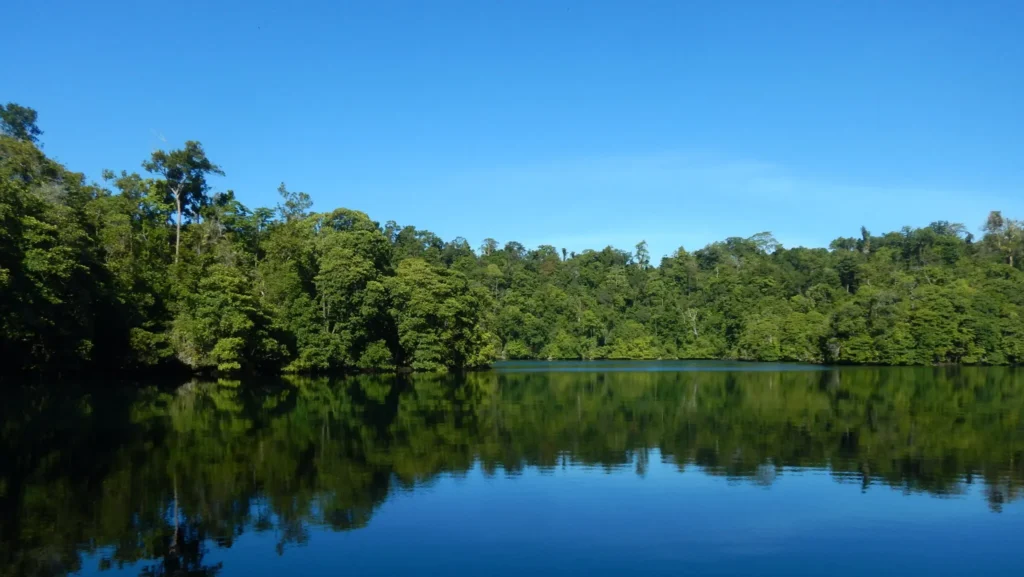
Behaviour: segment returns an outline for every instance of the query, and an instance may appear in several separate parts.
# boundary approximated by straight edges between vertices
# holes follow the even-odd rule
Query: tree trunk
[[[180,246],[180,239],[182,219],[182,206],[180,192],[176,196],[177,213],[176,232],[175,261],[176,264],[179,258]]]
[[[179,528],[179,517],[178,494],[176,479],[176,472],[173,476],[173,503],[174,525],[174,530],[171,544],[170,545],[170,550],[171,554],[177,555],[178,538]]]

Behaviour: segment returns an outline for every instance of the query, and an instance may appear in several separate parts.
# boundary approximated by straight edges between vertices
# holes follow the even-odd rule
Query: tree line
[[[497,359],[732,359],[823,363],[934,364],[1015,364],[1024,360],[1024,224],[993,211],[977,239],[964,225],[943,221],[875,236],[862,227],[859,236],[838,238],[827,248],[784,248],[768,233],[729,238],[692,251],[681,248],[654,264],[644,241],[631,252],[610,247],[576,253],[546,245],[532,249],[487,238],[475,251],[464,238],[445,240],[428,231],[390,221],[382,225],[356,210],[314,211],[310,195],[280,186],[278,206],[249,209],[229,190],[213,191],[209,179],[225,173],[194,140],[179,149],[153,152],[139,171],[104,171],[102,183],[92,183],[42,153],[36,111],[13,103],[0,107],[0,349],[6,372],[131,370],[181,367],[201,371],[303,372],[408,369],[434,372],[485,366]]]
[[[360,375],[338,378],[295,376],[283,381],[194,381],[172,391],[126,383],[128,390],[75,391],[65,387],[13,392],[0,410],[0,575],[54,575],[84,570],[83,553],[105,568],[141,563],[142,574],[200,574],[204,554],[214,547],[229,547],[247,534],[263,533],[280,551],[307,542],[316,531],[356,530],[369,524],[380,505],[395,491],[415,490],[445,474],[514,475],[526,469],[554,471],[570,464],[588,466],[609,474],[642,476],[660,459],[682,475],[718,475],[746,484],[773,485],[797,469],[823,469],[851,492],[889,490],[944,496],[966,495],[979,488],[976,506],[998,511],[1024,494],[1024,394],[1020,369],[960,367],[855,368],[832,370],[623,372],[481,371],[464,374]]]

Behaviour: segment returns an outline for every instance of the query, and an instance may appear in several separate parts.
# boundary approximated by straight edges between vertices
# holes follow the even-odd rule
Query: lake
[[[851,368],[710,362],[513,362],[462,376],[368,376],[173,383],[36,384],[8,396],[0,416],[0,575],[577,575],[1001,575],[1020,574],[1024,530],[1024,371],[1010,368]]]

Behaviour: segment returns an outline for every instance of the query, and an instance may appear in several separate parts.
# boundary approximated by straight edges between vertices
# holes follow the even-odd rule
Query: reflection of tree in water
[[[1008,477],[994,482],[990,482],[986,483],[984,491],[986,499],[992,512],[1001,512],[1004,505],[1020,496],[1021,488],[1019,483],[1013,483]]]
[[[770,486],[775,482],[778,472],[775,466],[769,463],[764,463],[766,464],[759,465],[753,476],[753,479],[756,484],[763,486]]]
[[[146,577],[212,577],[218,574],[222,568],[222,563],[207,565],[203,563],[204,557],[207,552],[207,537],[200,526],[186,524],[182,524],[172,531],[162,543],[163,547],[162,551],[158,551],[156,557],[157,563],[144,563],[139,575]]]
[[[478,462],[486,475],[581,464],[619,470],[627,464],[640,476],[648,473],[651,448],[676,467],[770,486],[791,467],[828,468],[837,480],[869,490],[876,485],[941,494],[959,494],[979,482],[993,511],[1019,496],[1024,470],[1024,377],[1011,369],[857,369],[836,371],[680,373],[471,373],[465,376],[355,377],[341,380],[297,379],[287,383],[192,383],[171,393],[147,389],[125,403],[100,397],[55,396],[47,403],[5,408],[12,413],[0,430],[0,575],[61,574],[81,569],[80,552],[101,550],[108,566],[140,563],[146,575],[213,575],[221,566],[204,564],[207,547],[228,546],[246,531],[273,534],[278,552],[308,541],[314,526],[342,531],[363,527],[395,487],[412,488],[445,472],[463,473]]]

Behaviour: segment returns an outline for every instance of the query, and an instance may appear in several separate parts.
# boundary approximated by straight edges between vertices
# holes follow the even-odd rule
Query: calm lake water
[[[1024,569],[1024,370],[1000,368],[842,368],[701,362],[511,363],[464,376],[361,377],[264,381],[34,387],[4,400],[0,433],[0,576],[29,575],[624,575],[1021,575]]]

